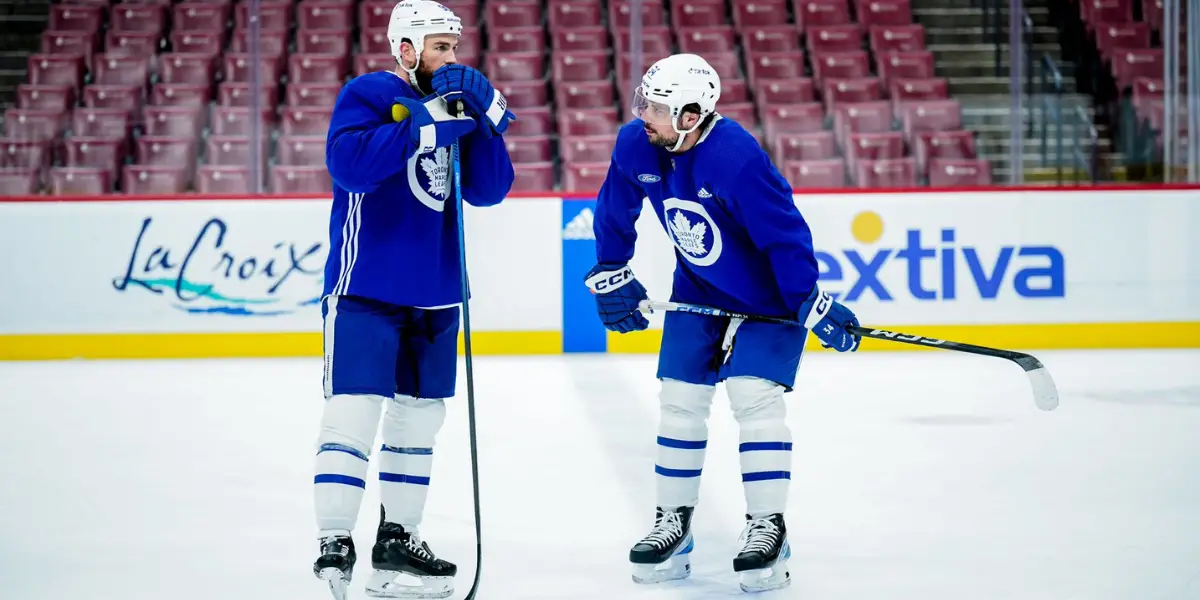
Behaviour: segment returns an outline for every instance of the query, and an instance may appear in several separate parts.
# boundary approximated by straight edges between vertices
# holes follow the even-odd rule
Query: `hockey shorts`
[[[431,399],[449,398],[454,396],[457,371],[457,342],[459,326],[459,308],[425,309],[399,306],[356,296],[327,296],[322,302],[324,349],[324,389],[326,397],[345,394],[378,395],[390,398],[395,394]]]
[[[668,378],[695,384],[712,385],[731,377],[746,376],[757,377],[778,383],[791,392],[794,385],[808,332],[802,327],[772,323],[748,321],[736,322],[729,349],[724,348],[727,334],[734,323],[730,319],[682,312],[666,312],[657,375],[661,379]]]

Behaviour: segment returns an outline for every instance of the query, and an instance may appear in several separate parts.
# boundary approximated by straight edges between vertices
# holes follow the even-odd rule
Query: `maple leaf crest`
[[[428,190],[431,195],[439,196],[443,199],[448,198],[448,182],[449,178],[448,153],[446,148],[437,148],[432,158],[422,158],[420,164],[428,180]]]
[[[695,256],[703,256],[709,252],[704,243],[704,238],[707,231],[707,225],[703,222],[699,222],[693,225],[682,211],[677,210],[669,223],[669,227],[678,247],[685,252]]]

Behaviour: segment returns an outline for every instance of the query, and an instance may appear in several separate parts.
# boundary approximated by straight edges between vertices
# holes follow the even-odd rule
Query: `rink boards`
[[[1200,188],[1161,188],[1026,189],[797,194],[796,201],[812,229],[823,286],[856,312],[863,324],[942,338],[1013,348],[1200,347]],[[0,199],[0,307],[0,358],[314,356],[321,352],[321,297],[329,235],[327,197],[188,198]],[[661,316],[653,315],[651,330],[623,336],[603,330],[582,277],[594,261],[594,199],[520,196],[489,209],[467,209],[467,244],[473,299],[470,305],[474,350],[486,354],[540,354],[570,352],[655,352],[660,338]],[[640,218],[633,270],[655,299],[668,299],[677,254],[697,263],[719,258],[722,237],[701,210],[672,223],[678,250],[647,205]],[[867,342],[864,350],[909,350],[910,346]]]

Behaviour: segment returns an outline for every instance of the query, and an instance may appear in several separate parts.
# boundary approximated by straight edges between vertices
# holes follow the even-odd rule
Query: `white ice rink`
[[[1002,360],[944,353],[809,355],[802,367],[797,392],[788,396],[795,444],[791,502],[787,516],[793,550],[791,588],[757,597],[815,600],[1200,600],[1200,351],[1038,353],[1057,380],[1063,400],[1055,413],[1036,410],[1020,369]],[[321,407],[320,361],[288,360],[0,363],[0,598],[12,600],[327,600],[328,592],[310,571],[317,552],[311,508],[313,446]],[[742,596],[730,567],[744,512],[734,426],[723,391],[717,398],[695,532],[694,574],[688,581],[648,588],[630,582],[627,550],[651,525],[657,387],[652,356],[478,358],[476,365],[483,504],[484,558],[480,599],[710,599]],[[475,570],[464,386],[437,446],[424,536],[437,553],[461,565],[457,598],[463,598]],[[361,600],[379,508],[373,469],[356,536],[361,561],[352,596]]]

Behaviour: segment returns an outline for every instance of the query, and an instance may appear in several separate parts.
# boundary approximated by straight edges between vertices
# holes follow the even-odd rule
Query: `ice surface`
[[[788,395],[796,449],[789,514],[793,586],[758,598],[865,600],[1194,600],[1200,597],[1200,351],[1036,353],[1053,373],[1062,395],[1062,406],[1050,413],[1035,408],[1024,373],[1005,360],[941,353],[806,356],[796,393]],[[316,549],[311,504],[312,457],[321,404],[320,361],[279,360],[0,363],[0,597],[18,600],[118,599],[125,600],[326,600],[329,592],[310,572]],[[695,531],[694,575],[688,581],[646,588],[631,583],[627,551],[648,529],[653,513],[653,456],[657,409],[653,356],[554,356],[533,358],[483,357],[476,360],[485,551],[481,599],[702,599],[742,597],[730,567],[744,511],[736,451],[736,430],[723,391],[717,397]],[[437,450],[424,534],[438,553],[460,564],[459,599],[475,573],[465,399],[453,401]],[[356,533],[361,565],[351,595],[362,596],[379,503],[375,482],[370,483]]]

